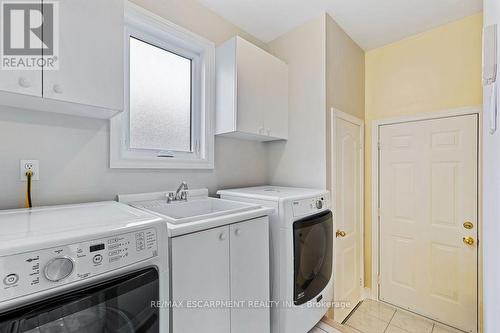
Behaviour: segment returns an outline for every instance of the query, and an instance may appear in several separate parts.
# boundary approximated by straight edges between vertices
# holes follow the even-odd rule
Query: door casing
[[[380,268],[379,253],[380,249],[379,244],[379,155],[378,151],[379,141],[379,132],[380,126],[394,124],[454,117],[469,115],[477,115],[479,120],[478,124],[478,133],[482,133],[482,110],[481,106],[452,109],[436,112],[376,120],[372,121],[372,157],[371,161],[372,165],[372,210],[371,214],[372,228],[372,233],[371,237],[372,243],[371,247],[372,253],[372,276],[370,297],[375,300],[379,300],[379,280]],[[478,139],[478,212],[477,230],[478,234],[478,289],[478,305],[478,332],[482,332],[482,308],[481,306],[483,297],[482,278],[482,196],[482,138],[479,134]]]

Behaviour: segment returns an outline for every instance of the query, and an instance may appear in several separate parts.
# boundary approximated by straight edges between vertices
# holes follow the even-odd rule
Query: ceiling
[[[312,19],[324,12],[329,13],[342,28],[365,50],[373,49],[478,12],[482,11],[482,0],[197,0],[201,3],[226,19],[264,42],[268,42]]]

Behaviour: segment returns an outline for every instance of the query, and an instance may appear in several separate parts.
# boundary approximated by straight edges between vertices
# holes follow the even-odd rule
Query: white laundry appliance
[[[96,203],[0,211],[0,332],[142,332],[157,333],[169,331],[169,311],[166,303],[169,299],[168,260],[168,250],[165,225],[158,217],[117,202]]]
[[[333,297],[332,275],[333,237],[333,219],[330,207],[330,196],[328,191],[322,190],[268,186],[226,190],[217,192],[224,199],[257,204],[275,209],[274,213],[270,215],[271,298],[272,302],[271,319],[272,333],[306,333],[316,325],[325,314]]]

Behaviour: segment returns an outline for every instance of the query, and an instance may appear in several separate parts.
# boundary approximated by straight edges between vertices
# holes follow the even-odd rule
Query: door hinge
[[[361,279],[360,277],[359,282],[360,287],[363,287],[362,278]]]
[[[380,276],[379,274],[377,277],[377,284],[380,285],[380,280],[381,282]]]
[[[381,143],[379,140],[377,143],[378,150],[381,150]]]

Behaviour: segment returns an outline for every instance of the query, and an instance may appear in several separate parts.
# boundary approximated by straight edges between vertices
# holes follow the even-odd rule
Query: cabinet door
[[[288,139],[288,66],[283,62],[276,58],[270,58],[269,61],[266,72],[266,80],[263,84],[266,86],[264,98],[266,102],[264,116],[264,122],[265,134],[272,137],[280,139]]]
[[[269,232],[268,217],[235,224],[230,226],[231,240],[230,244],[231,252],[231,295],[233,301],[248,304],[248,302],[260,301],[265,302],[269,301],[270,297],[269,255]],[[255,305],[252,307],[234,307],[231,312],[231,332],[244,333],[253,333],[257,332],[262,333],[270,332],[270,309],[265,307],[260,307]]]
[[[180,333],[230,333],[230,308],[197,307],[188,307],[187,302],[222,301],[230,301],[229,260],[229,227],[223,227],[179,237],[172,239],[172,301],[177,302],[183,302],[181,307],[174,307],[172,311],[172,318],[173,332]]]
[[[123,110],[123,76],[124,4],[122,0],[67,0],[59,2],[59,70],[44,70],[43,79],[43,96],[47,98],[111,109],[118,110]]]
[[[13,93],[22,94],[40,97],[42,96],[42,70],[24,70],[20,71],[12,70],[2,70],[0,77],[0,90]]]
[[[0,70],[0,90],[13,93],[29,95],[40,97],[42,96],[42,72],[40,69],[26,70],[21,68],[18,70],[10,70],[4,69]],[[37,48],[40,50],[39,54],[34,54],[35,57],[42,57],[42,41],[35,36],[28,41],[23,40],[24,45],[29,44],[30,48]],[[41,0],[34,0],[36,1],[31,1],[41,5]],[[16,38],[20,38],[17,34]],[[5,59],[1,60],[5,62]]]
[[[266,85],[265,85],[267,65],[270,55],[249,42],[239,37],[236,37],[237,81],[237,127],[238,131],[251,134],[264,135],[264,114],[266,106],[266,98],[263,97],[268,94]]]

